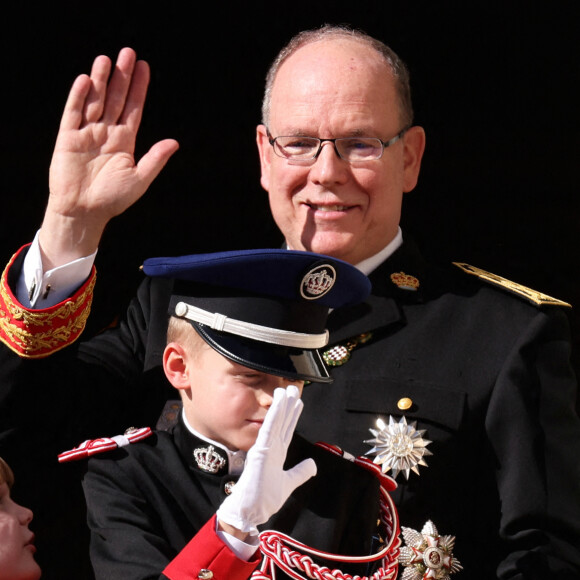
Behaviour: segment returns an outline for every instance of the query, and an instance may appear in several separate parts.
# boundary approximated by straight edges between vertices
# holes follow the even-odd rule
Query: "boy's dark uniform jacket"
[[[365,304],[335,311],[329,317],[330,344],[343,344],[364,332],[372,332],[371,340],[354,348],[347,363],[332,369],[333,385],[309,385],[304,392],[305,407],[298,429],[310,441],[329,441],[358,456],[366,451],[376,417],[404,416],[426,432],[424,438],[432,441],[426,467],[419,467],[421,475],[399,476],[395,497],[402,525],[420,530],[427,518],[434,522],[440,533],[457,536],[454,553],[463,566],[466,580],[580,578],[580,425],[574,408],[577,389],[569,361],[569,330],[564,310],[551,306],[538,306],[451,267],[440,271],[425,264],[413,246],[407,242],[372,274],[373,292]],[[59,444],[52,447],[55,454],[88,438],[154,423],[166,398],[174,397],[159,368],[164,342],[167,298],[171,291],[170,282],[145,280],[119,327],[82,344],[81,340],[45,359],[27,362],[2,347],[1,421],[0,454],[10,453],[10,460],[24,471],[22,427],[41,424]],[[390,275],[403,272],[420,282],[416,291],[399,288]],[[42,398],[45,409],[30,412],[24,401]],[[413,402],[408,411],[398,409],[399,399],[407,397]],[[45,458],[50,440],[44,435],[46,445],[33,451]],[[15,278],[19,259],[9,268]],[[73,355],[79,364],[70,366]]]
[[[216,578],[244,579],[249,577],[258,562],[240,565],[230,551],[219,550],[220,541],[215,541],[213,514],[226,497],[225,486],[238,478],[227,474],[227,466],[215,474],[207,473],[197,467],[193,458],[193,449],[209,445],[195,438],[180,421],[170,432],[161,432],[141,442],[91,458],[83,484],[87,498],[89,524],[92,530],[91,555],[98,580],[139,580],[165,578],[160,572],[178,556],[176,563],[188,569],[189,575],[169,575],[173,578],[196,578],[200,569],[210,569]],[[317,463],[317,475],[295,491],[276,515],[259,528],[281,531],[312,547],[333,553],[355,555],[370,555],[379,511],[379,485],[376,477],[353,463],[309,443],[296,435],[289,449],[286,466],[290,467],[310,456]],[[360,575],[366,574],[366,568],[359,565],[357,569]],[[335,567],[332,562],[322,560],[321,565]],[[190,544],[191,539],[203,528],[201,535]],[[277,577],[288,578],[279,571]],[[215,551],[211,549],[212,544],[219,546]]]

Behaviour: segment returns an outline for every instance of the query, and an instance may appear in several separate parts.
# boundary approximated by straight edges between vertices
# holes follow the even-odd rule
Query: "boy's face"
[[[271,405],[274,388],[295,384],[302,393],[304,381],[291,380],[263,373],[235,363],[224,357],[207,345],[203,345],[190,357],[186,367],[190,388],[183,391],[184,408],[188,420],[192,427],[205,436],[224,445],[232,450],[248,450],[254,443],[267,411]]]
[[[6,483],[0,483],[0,579],[23,580],[37,580],[40,576],[40,568],[33,558],[36,551],[34,544],[34,535],[27,526],[32,519],[32,511],[14,502],[10,496],[10,491]]]

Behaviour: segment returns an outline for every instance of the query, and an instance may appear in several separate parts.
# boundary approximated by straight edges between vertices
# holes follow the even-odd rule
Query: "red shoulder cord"
[[[251,580],[276,580],[276,567],[295,580],[392,580],[397,576],[399,551],[401,544],[399,522],[397,511],[389,494],[397,486],[391,478],[383,474],[380,467],[367,458],[355,457],[354,463],[374,473],[380,481],[380,519],[386,534],[384,546],[379,552],[366,556],[346,556],[324,552],[307,546],[282,533],[271,530],[260,532],[260,550],[263,556],[260,566],[251,576]],[[370,576],[354,576],[344,573],[339,569],[332,569],[316,564],[310,556],[314,556],[334,562],[354,564],[380,562],[380,567]],[[337,455],[344,456],[342,449],[319,442],[318,445]]]

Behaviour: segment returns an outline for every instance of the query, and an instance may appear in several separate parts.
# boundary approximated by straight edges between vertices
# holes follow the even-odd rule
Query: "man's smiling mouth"
[[[349,209],[349,206],[341,205],[321,205],[308,203],[307,205],[312,209],[316,211],[328,212],[339,211],[345,211]]]

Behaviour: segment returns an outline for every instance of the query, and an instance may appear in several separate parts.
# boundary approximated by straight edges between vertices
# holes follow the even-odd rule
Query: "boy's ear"
[[[166,345],[163,355],[163,366],[166,377],[173,386],[178,389],[186,389],[190,387],[189,376],[187,370],[187,353],[183,347],[177,343],[173,342]]]

